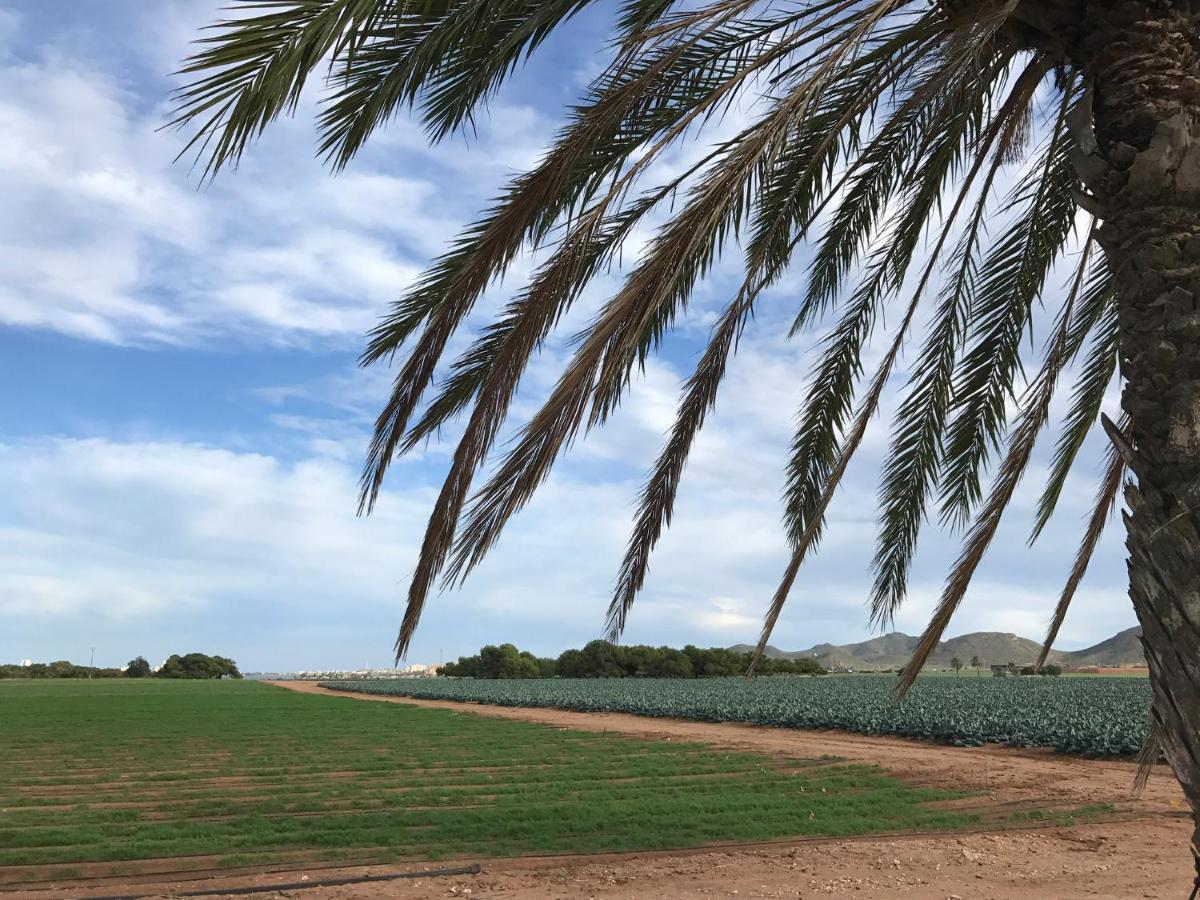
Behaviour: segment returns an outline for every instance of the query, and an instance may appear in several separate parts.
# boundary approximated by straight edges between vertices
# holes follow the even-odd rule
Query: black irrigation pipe
[[[224,888],[218,887],[185,891],[168,892],[171,897],[196,897],[218,895],[243,895],[355,884],[427,877],[442,877],[479,874],[482,868],[478,863],[462,867],[437,869],[379,875],[356,876],[275,884]],[[151,893],[111,895],[85,898],[87,900],[138,900],[142,898],[162,896],[163,892],[158,890]]]

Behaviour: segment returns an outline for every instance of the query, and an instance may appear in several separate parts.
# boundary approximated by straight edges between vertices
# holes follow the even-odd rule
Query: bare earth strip
[[[764,845],[622,855],[484,860],[481,875],[441,879],[419,879],[254,895],[319,900],[351,898],[535,898],[812,897],[833,896],[1023,900],[1030,898],[1186,898],[1193,872],[1187,848],[1190,829],[1181,791],[1165,769],[1155,774],[1141,799],[1129,795],[1135,767],[1129,762],[1089,760],[999,747],[957,748],[905,740],[848,734],[542,709],[512,708],[327,691],[314,683],[279,682],[290,690],[381,702],[395,702],[541,723],[553,726],[668,740],[701,741],[727,747],[810,759],[829,753],[857,762],[883,765],[905,780],[982,793],[993,806],[1034,804],[1059,808],[1106,802],[1116,807],[1116,819],[1080,826],[946,836],[877,837],[855,840],[785,841]],[[221,876],[211,880],[130,887],[129,891],[213,889],[212,897],[221,897],[221,886],[264,885],[403,870],[374,866],[354,869],[314,869],[275,874]],[[122,893],[111,885],[70,894],[80,897]],[[64,896],[60,892],[27,893],[27,897]]]

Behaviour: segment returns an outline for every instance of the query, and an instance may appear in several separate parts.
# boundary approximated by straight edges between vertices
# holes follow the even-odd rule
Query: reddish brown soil
[[[796,758],[814,758],[826,754],[883,766],[909,781],[983,793],[981,801],[997,807],[1067,808],[1099,803],[1111,804],[1117,811],[1105,821],[1071,827],[946,836],[877,837],[850,841],[784,841],[762,845],[623,855],[483,860],[480,875],[360,884],[253,895],[258,897],[333,900],[348,898],[536,898],[811,897],[846,894],[860,897],[1023,900],[1034,898],[1183,898],[1191,887],[1192,867],[1188,846],[1190,824],[1181,791],[1165,769],[1156,773],[1141,798],[1131,798],[1134,764],[1121,761],[1096,761],[995,747],[969,749],[832,732],[814,732],[543,709],[521,709],[328,692],[312,683],[288,682],[281,687],[354,699],[405,703],[536,722],[566,728],[620,733],[664,740],[698,741]],[[83,890],[59,887],[0,898],[79,897],[211,888],[216,898],[224,887],[277,884],[405,870],[376,866],[335,870],[297,867],[276,874],[212,873],[213,878],[122,886],[113,882]],[[414,867],[420,870],[454,863],[448,862]]]
[[[926,900],[1044,900],[1048,898],[1184,898],[1190,885],[1190,865],[1179,854],[1187,835],[1184,828],[1147,830],[1109,823],[1089,827],[953,837],[804,842],[732,849],[600,857],[543,858],[484,861],[481,874],[267,892],[253,897],[298,900],[422,900],[520,898],[634,900],[638,898],[761,897],[807,898],[837,896]],[[335,870],[313,869],[274,874],[158,884],[164,898],[172,891],[212,888],[211,898],[222,897],[221,886],[267,885],[402,871],[379,866]],[[23,899],[71,896],[83,898],[122,892],[112,884],[85,892],[59,890],[21,895]],[[132,894],[156,889],[148,884],[127,887]]]

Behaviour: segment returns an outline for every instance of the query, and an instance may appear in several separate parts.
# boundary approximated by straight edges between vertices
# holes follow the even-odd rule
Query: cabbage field
[[[338,690],[527,707],[551,707],[580,711],[607,711],[715,722],[737,722],[810,729],[842,729],[861,733],[931,739],[963,746],[997,743],[1020,747],[1051,747],[1061,752],[1091,756],[1125,756],[1137,753],[1143,741],[1150,691],[1148,680],[1135,678],[1012,678],[941,677],[920,679],[903,703],[892,700],[893,676],[860,676],[800,677],[685,679],[561,679],[533,680],[411,679],[330,682],[324,686]]]

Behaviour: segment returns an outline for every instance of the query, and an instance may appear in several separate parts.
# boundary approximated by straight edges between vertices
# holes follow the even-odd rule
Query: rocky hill
[[[858,643],[844,645],[820,644],[801,651],[784,651],[768,645],[767,655],[774,658],[814,657],[828,668],[887,669],[905,665],[920,638],[896,632]],[[930,659],[930,666],[947,668],[956,656],[968,668],[976,657],[983,666],[1012,662],[1020,666],[1034,663],[1041,649],[1038,641],[1008,633],[978,632],[951,638],[939,644]],[[1094,646],[1077,651],[1051,651],[1050,662],[1072,666],[1121,666],[1144,665],[1140,641],[1140,629],[1135,627],[1122,632]],[[744,652],[754,649],[749,645],[738,645],[730,649]]]
[[[1078,666],[1091,666],[1114,667],[1137,665],[1146,665],[1140,639],[1142,631],[1138,626],[1121,632],[1114,636],[1091,647],[1078,651],[1059,653],[1063,664]]]

